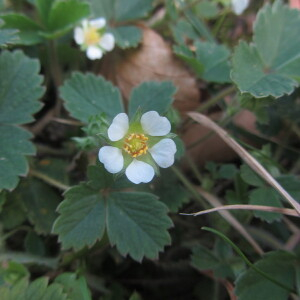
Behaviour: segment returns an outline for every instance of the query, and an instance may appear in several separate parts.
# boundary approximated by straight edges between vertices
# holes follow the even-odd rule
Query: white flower
[[[154,178],[156,165],[165,168],[170,167],[174,162],[174,156],[176,152],[176,146],[173,140],[165,135],[170,134],[171,125],[168,119],[159,115],[156,111],[150,111],[143,114],[138,122],[129,123],[128,115],[124,113],[118,114],[113,120],[107,132],[111,145],[100,148],[99,153],[99,159],[104,165],[107,171],[111,173],[118,173],[124,170],[127,177],[130,181],[136,184],[149,182]]]
[[[91,21],[85,20],[82,21],[81,26],[76,27],[74,31],[74,39],[78,45],[80,45],[82,50],[86,51],[87,57],[92,60],[100,59],[106,51],[110,51],[114,48],[115,42],[114,36],[110,33],[105,33],[106,20],[103,18],[97,18],[99,19],[89,20]]]
[[[246,8],[247,10],[247,8],[249,4],[249,0],[231,0],[232,8],[235,13],[235,14],[239,15],[243,13]]]

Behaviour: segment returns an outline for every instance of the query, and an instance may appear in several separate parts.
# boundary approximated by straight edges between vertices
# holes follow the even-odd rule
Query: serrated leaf
[[[53,190],[53,189],[46,184],[42,182],[37,180],[31,179],[22,182],[18,187],[15,192],[20,194],[20,198],[22,202],[27,213],[27,216],[29,220],[34,226],[37,233],[46,234],[50,234],[54,220],[57,218],[56,208],[60,202],[60,198]]]
[[[28,17],[22,14],[12,13],[9,14],[3,15],[1,17],[5,22],[3,28],[7,28],[16,30],[16,28],[19,32],[18,33],[19,40],[18,41],[19,44],[28,45],[32,45],[40,43],[44,40],[40,35],[39,32],[43,28],[38,24]]]
[[[60,90],[61,96],[65,102],[65,106],[72,116],[86,123],[87,123],[90,117],[104,112],[108,117],[110,119],[114,118],[117,114],[123,112],[124,109],[119,89],[115,87],[109,82],[102,77],[91,74],[83,74],[76,71],[63,85]]]
[[[168,218],[166,208],[154,195],[146,193],[122,192],[113,192],[107,195],[107,188],[102,191],[95,187],[95,190],[87,184],[82,184],[67,191],[65,200],[61,204],[58,209],[60,216],[56,221],[53,228],[53,232],[58,234],[64,248],[73,248],[77,251],[85,246],[92,246],[96,241],[101,239],[106,229],[110,243],[117,246],[117,248],[121,254],[125,255],[129,254],[132,258],[139,261],[145,256],[151,258],[156,258],[159,251],[162,251],[164,246],[170,243],[170,237],[167,230],[172,224],[171,220]]]
[[[241,177],[247,184],[259,187],[261,187],[265,185],[264,181],[247,165],[243,164],[240,169],[241,174]]]
[[[63,290],[61,285],[56,283],[49,284],[49,278],[41,277],[29,284],[28,279],[22,279],[16,284],[12,286],[1,286],[0,289],[1,296],[1,300],[44,300],[66,300],[67,298],[66,294],[64,294]]]
[[[144,1],[136,0],[127,0],[126,2],[122,0],[116,0],[115,3],[115,20],[118,21],[128,21],[146,17],[148,13],[152,8],[153,0],[142,0]]]
[[[261,187],[263,188],[258,188],[252,191],[249,196],[250,200],[249,204],[256,205],[261,205],[275,207],[282,207],[282,203],[281,203],[279,194],[273,189],[268,187]],[[278,213],[267,212],[261,211],[254,211],[254,215],[259,218],[270,223],[274,221],[277,221],[281,219],[282,215]]]
[[[230,69],[228,61],[229,60],[230,52],[224,45],[219,45],[213,42],[198,41],[195,45],[196,47],[196,57],[199,62],[203,64],[204,68],[203,74],[200,77],[208,81],[223,83],[226,82],[230,82]]]
[[[136,0],[129,0],[125,1],[121,0],[90,0],[92,11],[94,17],[104,17],[108,20],[112,20],[120,22],[129,21],[139,19],[145,17],[152,8],[153,0],[142,0],[144,1]]]
[[[111,31],[115,38],[116,43],[120,48],[124,49],[132,47],[136,47],[140,42],[142,38],[142,33],[141,29],[135,26],[122,26],[114,28]]]
[[[6,46],[11,44],[15,44],[18,42],[19,38],[17,34],[18,32],[18,30],[12,29],[0,29],[0,48],[2,48],[6,47]],[[0,26],[2,25],[1,20],[0,18]]]
[[[291,9],[280,1],[276,1],[272,6],[268,4],[259,12],[254,27],[254,44],[249,45],[242,41],[235,50],[233,57],[233,63],[232,78],[242,93],[247,92],[258,98],[272,96],[277,98],[285,94],[291,94],[295,87],[299,86],[300,76],[300,60],[299,56],[300,50],[300,38],[298,30],[300,23],[300,15],[299,11]]]
[[[146,193],[125,193],[119,192],[111,194],[107,202],[107,230],[110,241],[112,245],[116,245],[120,253],[124,255],[128,254],[136,260],[141,261],[144,256],[152,259],[157,258],[158,252],[163,250],[164,246],[170,243],[171,240],[167,230],[172,224],[171,220],[167,217],[167,209],[162,203],[158,201],[154,195]]]
[[[257,274],[253,269],[250,269],[240,275],[236,281],[235,295],[236,294],[239,300],[288,300],[289,291],[286,290],[263,277]],[[255,266],[269,275],[273,278],[285,285],[292,288],[294,283],[295,277],[293,265],[296,264],[296,259],[294,255],[288,252],[280,251],[273,251],[264,256],[262,259],[255,263]]]
[[[16,126],[10,125],[5,125],[0,123],[0,188],[11,190],[16,187],[19,181],[19,176],[25,176],[28,171],[28,163],[25,155],[35,155],[35,149],[33,145],[29,140],[32,136],[32,134],[22,128]]]
[[[58,211],[61,215],[55,222],[53,228],[53,232],[59,235],[59,239],[65,249],[73,247],[76,251],[86,246],[92,246],[96,241],[101,239],[104,233],[105,225],[105,204],[102,194],[89,187],[84,184],[73,187],[65,193],[65,200],[58,206]]]
[[[160,82],[148,81],[150,82],[145,82],[141,84],[137,87],[133,89],[130,97],[128,111],[129,109],[129,116],[133,116],[138,109],[141,109],[141,113],[149,111],[156,111],[160,114],[165,114],[174,100],[173,96],[176,90],[175,86],[170,82]]]
[[[33,120],[32,114],[39,110],[42,104],[37,101],[42,95],[44,90],[41,86],[42,76],[38,75],[40,66],[37,60],[28,58],[20,51],[11,52],[5,51],[0,55],[0,180],[0,189],[12,189],[18,184],[18,175],[26,175],[29,167],[24,155],[31,155],[35,153],[34,147],[28,140],[33,136],[24,129],[14,126],[13,124],[20,124],[27,123]]]
[[[74,300],[91,300],[91,294],[88,288],[87,283],[84,277],[80,276],[78,279],[76,273],[64,273],[55,278],[55,282],[58,283],[62,285],[65,292],[68,296],[69,299]]]
[[[0,56],[0,124],[24,124],[33,121],[32,114],[38,111],[41,107],[41,103],[37,101],[42,95],[45,89],[41,85],[43,77],[39,75],[40,65],[38,60],[29,58],[20,51],[11,52],[5,51]]]
[[[61,1],[55,1],[52,6],[49,12],[47,23],[47,29],[53,32],[60,31],[65,32],[70,29],[78,22],[82,19],[88,17],[90,13],[90,9],[88,4],[86,2],[82,2],[78,0],[63,0]]]

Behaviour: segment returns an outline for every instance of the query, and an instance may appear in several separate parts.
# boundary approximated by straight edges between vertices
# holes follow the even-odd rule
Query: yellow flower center
[[[98,33],[98,29],[94,27],[91,27],[87,29],[85,33],[85,44],[89,46],[94,45],[99,43],[100,37],[101,37],[99,31]]]
[[[130,155],[134,158],[147,153],[148,148],[147,143],[148,137],[147,137],[143,134],[141,134],[133,133],[126,137],[124,142],[123,149]]]

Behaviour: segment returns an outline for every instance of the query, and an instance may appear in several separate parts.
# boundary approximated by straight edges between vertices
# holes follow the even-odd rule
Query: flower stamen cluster
[[[126,138],[125,139],[123,149],[130,155],[134,158],[147,153],[148,147],[147,145],[148,137],[147,137],[143,134],[132,133]]]

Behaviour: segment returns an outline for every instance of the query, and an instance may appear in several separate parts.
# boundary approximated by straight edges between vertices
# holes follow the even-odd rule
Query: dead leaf
[[[194,109],[200,105],[200,92],[198,87],[196,78],[192,75],[184,64],[174,56],[170,45],[157,33],[151,29],[144,26],[142,26],[143,34],[143,39],[141,44],[137,49],[126,51],[121,60],[117,62],[114,69],[115,75],[115,83],[120,88],[125,99],[128,99],[132,89],[143,82],[152,80],[157,81],[172,81],[177,88],[177,92],[175,95],[175,100],[174,105],[181,113]]]

